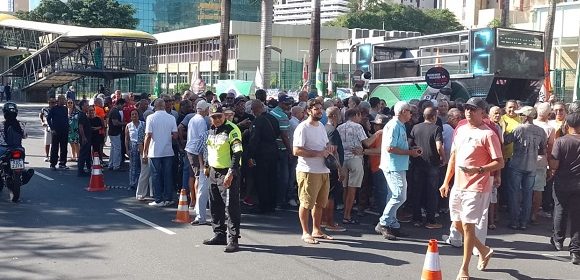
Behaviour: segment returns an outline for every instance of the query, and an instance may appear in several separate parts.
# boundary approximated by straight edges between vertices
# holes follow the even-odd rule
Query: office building
[[[29,9],[29,4],[28,0],[1,0],[0,3],[0,12],[9,12],[11,13],[19,11],[28,11]]]
[[[221,9],[219,0],[118,0],[120,3],[131,4],[136,8],[136,17],[140,20],[137,29],[151,33],[165,32],[175,30],[216,23],[220,21],[220,13]],[[231,17],[232,20],[248,21],[256,22],[260,21],[260,1],[248,0],[232,0]]]
[[[157,61],[157,72],[159,73],[163,90],[174,89],[178,83],[191,83],[191,77],[198,74],[209,85],[215,85],[218,79],[219,53],[219,40],[220,24],[209,25],[156,34],[154,35],[158,41],[157,53],[152,61]],[[282,80],[291,73],[298,78],[285,88],[299,87],[302,74],[302,60],[307,58],[310,42],[310,25],[284,25],[274,24],[272,32],[272,45],[281,49],[281,54],[272,51],[272,62],[270,66],[273,77],[278,77],[280,69],[284,72]],[[228,58],[228,78],[238,80],[253,81],[255,76],[260,57],[260,23],[232,21],[231,25]],[[331,54],[336,54],[337,42],[348,37],[348,29],[344,28],[321,26],[321,59],[322,69],[327,69]]]
[[[274,5],[274,23],[283,24],[310,24],[311,20],[312,6],[312,0],[278,0],[277,4]],[[321,22],[323,23],[334,20],[339,16],[348,13],[350,10],[348,6],[349,1],[345,0],[321,0]]]

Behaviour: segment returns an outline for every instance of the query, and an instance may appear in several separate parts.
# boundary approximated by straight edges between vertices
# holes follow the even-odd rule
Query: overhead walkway
[[[0,74],[3,77],[13,77],[19,80],[21,90],[32,91],[38,91],[55,86],[60,86],[86,76],[103,78],[107,81],[139,74],[145,74],[150,73],[152,65],[150,59],[153,46],[157,40],[151,35],[141,31],[104,28],[88,28],[56,24],[43,23],[20,20],[8,15],[0,14],[0,56],[29,55],[9,69]]]

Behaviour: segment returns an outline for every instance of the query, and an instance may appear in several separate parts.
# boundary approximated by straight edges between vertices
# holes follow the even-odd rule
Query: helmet
[[[10,112],[13,113],[17,114],[18,113],[18,109],[16,104],[12,102],[8,102],[4,104],[3,109],[3,113],[5,114]]]

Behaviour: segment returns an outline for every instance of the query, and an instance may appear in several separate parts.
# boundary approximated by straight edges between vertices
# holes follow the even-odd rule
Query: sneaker
[[[444,243],[453,247],[457,248],[461,248],[462,246],[461,241],[459,241],[451,240],[449,235],[442,235],[443,243]]]
[[[571,263],[575,265],[579,265],[580,263],[580,253],[571,253]]]
[[[50,166],[50,168],[52,171],[56,171],[57,170],[55,166]]]
[[[344,208],[344,204],[338,204],[336,207],[337,210],[343,210]]]
[[[427,223],[426,225],[425,223],[425,228],[430,229],[438,229],[442,228],[442,224],[436,223]]]
[[[165,206],[165,202],[163,201],[158,202],[154,201],[147,204],[150,206],[158,207],[162,207]]]
[[[224,252],[229,253],[237,252],[239,249],[239,245],[237,241],[229,241],[224,249]]]
[[[252,197],[246,196],[242,201],[242,203],[248,206],[253,206],[255,205],[251,198]]]
[[[49,157],[45,157],[44,162],[49,162]]]
[[[288,203],[290,205],[294,207],[297,207],[298,205],[297,201],[295,199],[291,199]]]
[[[332,232],[345,232],[346,230],[346,228],[341,226],[337,224],[333,225],[328,225],[325,227],[327,231]]]
[[[378,222],[375,228],[375,232],[379,233],[380,234],[385,238],[389,240],[396,240],[396,236],[395,236],[390,228],[385,226],[380,225]]]
[[[175,204],[175,202],[173,201],[165,201],[164,204],[164,206],[171,206]]]
[[[59,169],[63,169],[67,170],[70,169],[68,166],[64,165],[59,165],[58,167]]]
[[[215,235],[215,236],[209,239],[204,240],[203,243],[205,245],[227,245],[227,241],[225,237],[226,236]]]
[[[407,237],[410,235],[406,233],[400,230],[402,229],[398,228],[388,228],[391,230],[392,234],[396,236],[397,237]]]

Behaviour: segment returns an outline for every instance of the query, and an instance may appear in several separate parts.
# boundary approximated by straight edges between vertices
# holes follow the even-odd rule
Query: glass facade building
[[[150,33],[157,33],[216,23],[220,22],[220,0],[119,0],[120,3],[129,4],[133,5],[136,10],[136,17],[140,20],[137,29]],[[253,0],[232,0],[231,16],[231,20],[259,22],[261,2]]]

